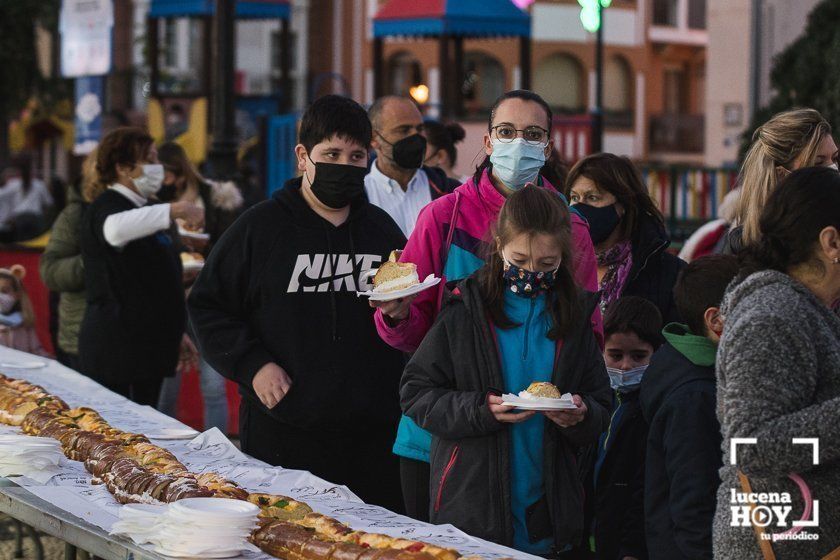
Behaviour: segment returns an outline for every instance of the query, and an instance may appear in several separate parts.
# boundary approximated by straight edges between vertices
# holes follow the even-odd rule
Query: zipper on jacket
[[[613,425],[613,421],[621,405],[622,405],[621,394],[620,392],[616,392],[616,396],[618,404],[612,414],[610,420],[606,434],[604,442],[604,450],[606,451],[611,434],[611,430]]]
[[[525,336],[523,352],[523,359],[527,359],[529,351],[529,334],[533,315],[535,306],[535,298],[532,298],[530,302],[530,306],[527,320],[525,326]]]
[[[453,450],[449,460],[441,476],[441,477],[434,507],[435,512],[439,511],[441,503],[443,489],[447,478],[456,461],[459,451],[459,445],[456,445]]]
[[[661,253],[667,247],[669,243],[668,241],[664,241],[651,252],[647,255],[643,264],[636,272],[631,280],[635,280],[647,266],[649,261],[651,257],[655,254]]]

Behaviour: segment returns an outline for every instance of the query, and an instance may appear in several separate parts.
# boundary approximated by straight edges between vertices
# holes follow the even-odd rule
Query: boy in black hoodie
[[[726,288],[738,272],[737,258],[719,254],[694,260],[681,272],[674,289],[675,306],[687,324],[670,323],[663,331],[666,342],[654,356],[643,380],[640,399],[643,413],[650,426],[647,444],[645,494],[646,539],[651,560],[712,559],[712,526],[716,503],[716,493],[720,483],[718,471],[722,464],[720,425],[716,416],[716,388],[715,365],[717,345],[724,327],[718,310]]]
[[[355,293],[366,288],[363,274],[385,261],[392,250],[402,248],[406,241],[396,223],[383,211],[364,200],[364,180],[372,128],[364,110],[351,99],[330,95],[316,100],[303,116],[295,151],[302,178],[290,180],[272,198],[248,210],[225,233],[214,248],[189,297],[189,312],[202,355],[216,370],[239,384],[242,401],[240,409],[240,434],[243,451],[273,465],[307,470],[329,481],[344,484],[364,500],[398,511],[402,506],[397,459],[390,451],[399,417],[398,384],[404,364],[402,354],[386,345],[376,333],[372,307]]]
[[[642,415],[639,402],[639,387],[652,356],[662,343],[662,317],[656,305],[639,296],[624,296],[610,305],[604,318],[604,357],[613,393],[610,423],[607,431],[600,437],[594,473],[594,488],[595,504],[593,532],[597,560],[646,560],[643,501],[647,424]]]

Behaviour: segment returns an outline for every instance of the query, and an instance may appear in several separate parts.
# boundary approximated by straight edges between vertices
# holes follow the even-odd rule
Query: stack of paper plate
[[[60,471],[58,466],[63,456],[60,443],[55,439],[21,435],[0,435],[0,476],[23,475],[45,482]]]
[[[257,525],[258,507],[248,502],[230,499],[212,498],[191,498],[178,501],[164,506],[128,505],[121,508],[120,519],[112,528],[112,534],[126,535],[136,542],[153,544],[155,551],[161,554],[175,557],[223,558],[239,556],[244,550],[258,550],[246,540]]]

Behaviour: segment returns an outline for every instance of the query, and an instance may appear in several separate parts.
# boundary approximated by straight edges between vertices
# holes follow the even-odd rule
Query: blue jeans
[[[204,360],[200,359],[199,365],[200,381],[200,387],[204,404],[204,428],[217,427],[222,433],[227,434],[228,406],[226,392],[226,379],[216,371]],[[182,378],[182,374],[179,370],[174,377],[164,379],[158,403],[158,410],[170,416],[175,417],[177,412],[177,402],[180,390]]]

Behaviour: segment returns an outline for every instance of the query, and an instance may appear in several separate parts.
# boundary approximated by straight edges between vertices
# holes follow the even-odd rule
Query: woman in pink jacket
[[[432,273],[444,279],[439,288],[422,292],[415,297],[392,302],[372,303],[377,309],[375,316],[378,333],[387,344],[405,352],[414,352],[430,328],[439,310],[445,283],[463,279],[483,266],[488,251],[491,225],[496,221],[507,196],[529,183],[556,190],[539,174],[554,147],[550,137],[552,114],[548,105],[538,94],[516,89],[501,96],[492,108],[487,132],[484,139],[486,157],[472,179],[449,194],[430,203],[422,212],[402,254],[401,261],[415,263],[420,279]],[[400,456],[403,494],[408,516],[427,521],[429,514],[429,454],[431,436],[407,417],[402,416],[393,452]],[[593,292],[597,291],[596,261],[586,222],[573,211],[572,220],[575,277],[580,287]],[[603,339],[598,311],[593,317],[593,328],[600,343]]]

